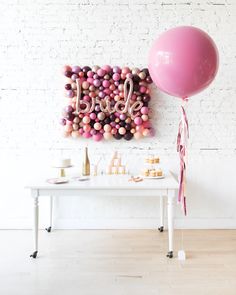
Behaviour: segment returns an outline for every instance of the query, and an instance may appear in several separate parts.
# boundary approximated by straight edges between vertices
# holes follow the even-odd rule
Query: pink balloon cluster
[[[64,130],[64,136],[67,137],[71,136],[75,138],[81,137],[88,138],[92,138],[97,141],[114,138],[118,140],[122,138],[126,140],[131,140],[132,138],[139,139],[143,137],[152,136],[154,133],[150,123],[150,110],[148,105],[151,98],[150,95],[149,85],[152,81],[147,68],[142,69],[125,67],[121,68],[117,66],[112,67],[108,65],[102,67],[96,66],[91,67],[87,66],[82,67],[78,66],[69,66],[67,65],[63,67],[63,73],[66,77],[65,91],[65,95],[68,99],[68,104],[63,110],[63,117],[60,122],[63,126]],[[125,93],[124,84],[127,78],[132,79],[133,83],[133,89],[129,103],[129,111],[125,112],[117,111],[116,107],[117,103],[123,105],[128,101]],[[78,79],[81,86],[80,112],[76,115],[77,92]],[[104,111],[103,104],[108,103],[111,111]],[[83,112],[87,106],[91,106],[88,111]],[[140,107],[135,109],[134,104]]]

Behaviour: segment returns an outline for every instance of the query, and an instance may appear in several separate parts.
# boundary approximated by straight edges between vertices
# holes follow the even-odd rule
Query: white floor
[[[39,256],[36,260],[29,257],[32,252],[32,231],[1,230],[0,235],[0,295],[113,295],[212,295],[236,295],[236,231],[184,231],[185,250],[187,250],[188,258],[184,263],[180,263],[176,258],[170,259],[165,257],[167,245],[167,232],[161,233],[155,230],[60,230],[49,233],[40,230]],[[176,249],[180,249],[182,242],[182,232],[177,230],[175,242]]]
[[[0,231],[0,295],[73,295],[89,295],[138,294],[146,295],[145,290],[150,294],[157,294],[158,286],[158,281],[154,284],[155,288],[151,290],[146,283],[143,283],[143,274],[149,270],[155,275],[156,271],[167,270],[169,261],[165,258],[167,242],[167,233],[161,234],[157,231],[126,231],[82,230],[78,231],[72,230],[60,230],[49,233],[40,230],[39,249],[39,257],[35,260],[29,257],[32,251],[32,235],[31,231],[14,230],[6,231],[8,230]],[[156,247],[152,246],[155,242]]]
[[[167,242],[165,237],[159,246],[155,249],[150,245],[148,253],[144,253],[143,247],[148,243],[147,236],[145,231],[131,231],[77,230],[60,230],[49,233],[45,231],[40,231],[39,240],[39,254],[37,259],[33,259],[28,256],[32,253],[32,232],[29,230],[0,230],[0,295],[73,295],[94,295],[133,294],[140,294],[144,295],[144,286],[140,289],[140,281],[143,276],[143,270],[147,268],[147,263],[152,263],[149,259],[156,256],[151,253],[157,253],[156,257],[162,261],[164,269],[167,267],[165,254]],[[153,241],[154,235],[154,231],[147,231],[151,234],[148,238]],[[162,234],[155,230],[156,239],[160,238]],[[156,294],[157,288],[150,290],[149,294]],[[137,250],[141,253],[140,259],[136,260]],[[135,239],[141,240],[137,246]]]

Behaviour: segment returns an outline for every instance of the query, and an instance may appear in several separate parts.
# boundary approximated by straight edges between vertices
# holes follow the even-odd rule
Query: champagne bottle
[[[88,149],[89,148],[85,147],[84,158],[83,160],[82,173],[83,176],[89,176],[90,174],[90,163],[88,155]]]

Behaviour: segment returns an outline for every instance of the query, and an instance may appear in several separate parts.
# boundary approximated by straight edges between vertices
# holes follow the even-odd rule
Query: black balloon
[[[96,122],[95,120],[90,120],[90,123],[89,123],[92,128]]]
[[[137,83],[141,81],[140,77],[138,75],[134,75],[133,78],[133,82],[136,82]]]
[[[108,116],[107,118],[104,119],[104,123],[106,124],[110,124],[111,120]]]
[[[147,75],[145,76],[149,76],[149,70],[146,68],[145,68],[140,71],[143,72]]]
[[[114,134],[113,137],[118,140],[120,140],[122,137],[122,135],[118,133],[116,134]]]
[[[126,125],[124,126],[127,131],[131,130],[131,124],[130,123],[126,123],[128,124],[124,124]]]
[[[125,136],[124,134],[124,139],[127,140],[131,140],[133,138],[133,134],[130,132],[126,132]]]
[[[133,89],[134,91],[138,91],[139,89],[139,84],[138,83],[134,83],[133,85]]]
[[[110,120],[113,121],[115,121],[116,117],[115,114],[111,114],[110,116]]]

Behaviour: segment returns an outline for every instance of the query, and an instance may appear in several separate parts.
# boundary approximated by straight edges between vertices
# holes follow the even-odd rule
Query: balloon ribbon
[[[183,106],[181,106],[181,118],[179,124],[178,134],[177,139],[177,150],[179,154],[180,160],[180,168],[179,187],[178,198],[178,202],[182,204],[185,216],[187,214],[186,205],[186,176],[186,160],[187,144],[189,136],[189,129],[188,122],[185,110]]]

